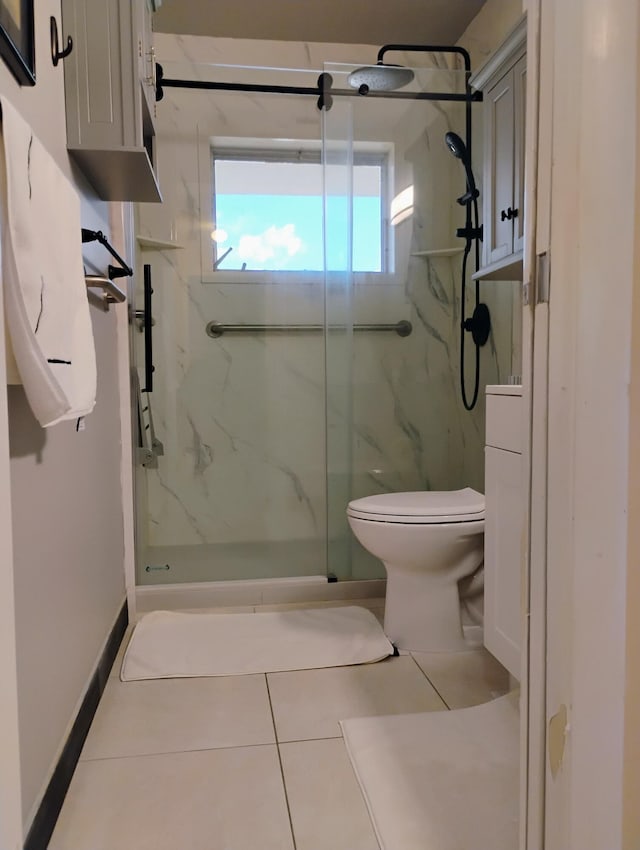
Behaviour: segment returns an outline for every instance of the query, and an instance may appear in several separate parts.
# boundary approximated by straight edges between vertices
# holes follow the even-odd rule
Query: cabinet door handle
[[[509,206],[506,210],[501,210],[501,222],[506,220],[510,221],[518,217],[519,210],[517,208],[513,209]]]

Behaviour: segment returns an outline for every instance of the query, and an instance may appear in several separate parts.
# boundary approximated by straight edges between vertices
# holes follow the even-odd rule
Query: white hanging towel
[[[2,271],[6,318],[15,357],[26,395],[36,418],[43,427],[89,414],[96,403],[96,358],[82,259],[80,202],[75,189],[22,117],[5,97],[0,97],[3,143],[0,147],[0,181],[2,185]]]

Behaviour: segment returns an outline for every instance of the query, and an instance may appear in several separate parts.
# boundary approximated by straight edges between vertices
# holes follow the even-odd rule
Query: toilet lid
[[[470,488],[454,491],[425,491],[373,495],[354,500],[348,504],[348,515],[367,519],[391,522],[414,522],[437,523],[475,521],[484,519],[485,496]]]

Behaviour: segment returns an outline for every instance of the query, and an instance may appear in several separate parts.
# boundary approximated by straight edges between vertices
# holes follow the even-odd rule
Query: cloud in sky
[[[281,227],[271,226],[259,235],[245,235],[240,238],[238,246],[238,254],[241,259],[248,263],[252,262],[261,264],[273,259],[295,256],[303,247],[302,239],[295,234],[295,224],[287,224]]]

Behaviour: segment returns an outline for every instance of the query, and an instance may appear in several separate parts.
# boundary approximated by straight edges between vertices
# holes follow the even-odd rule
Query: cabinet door
[[[526,104],[526,56],[523,56],[513,68],[514,81],[515,136],[514,141],[514,193],[513,208],[518,210],[518,215],[513,221],[513,251],[516,252],[524,249],[524,181],[525,159],[525,126]]]
[[[486,647],[509,671],[516,679],[520,680],[520,653],[522,624],[521,579],[522,560],[521,556],[522,540],[521,494],[522,482],[522,456],[516,453],[486,446],[485,489],[486,495],[485,530],[485,567],[484,642]]]
[[[137,38],[138,64],[139,78],[142,84],[142,90],[149,115],[156,118],[155,86],[155,53],[153,45],[152,20],[148,0],[134,0]]]
[[[490,265],[513,253],[513,223],[503,215],[513,204],[514,158],[514,75],[512,69],[485,93],[485,149],[487,158],[485,166],[489,181],[485,186],[485,215],[484,219],[487,224],[485,236],[485,265]]]
[[[119,42],[120,18],[118,5],[112,2],[87,2],[83,0],[65,0],[63,7],[64,31],[72,36],[75,48],[64,64],[66,117],[68,146],[115,148],[133,144],[133,128],[122,120],[126,103],[125,89],[115,71],[120,65],[120,47]]]

